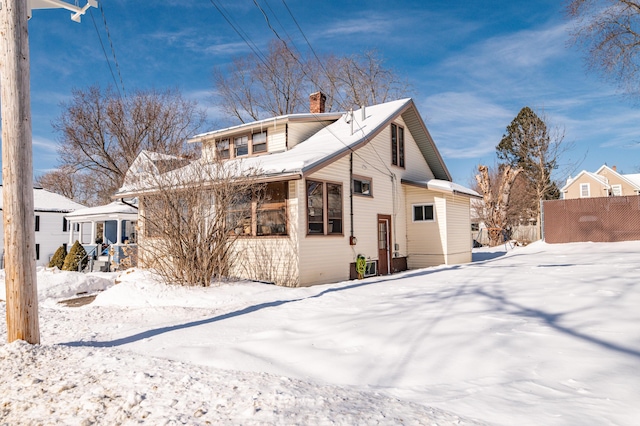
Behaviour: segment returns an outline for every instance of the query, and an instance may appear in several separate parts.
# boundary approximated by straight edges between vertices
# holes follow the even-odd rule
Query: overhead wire
[[[215,0],[209,0],[232,28],[241,38],[258,58],[273,75],[276,79],[280,80],[280,78],[274,69],[267,62],[266,57],[255,44],[246,33],[243,33],[241,25],[233,23],[229,14],[223,6],[217,4]],[[373,147],[374,151],[386,169],[386,171],[380,169],[363,157],[344,141],[318,116],[312,113],[317,121],[351,152],[367,164],[379,172],[392,178],[395,176],[382,159],[377,150]],[[279,40],[283,42],[284,47],[295,60],[300,64],[303,74],[319,88],[320,86],[307,72],[304,65],[296,54],[291,50],[286,42],[272,25],[266,13],[256,0],[252,1],[262,14],[269,28]],[[300,32],[310,48],[326,76],[330,75],[299,25],[293,14],[286,4],[284,0],[282,0]],[[350,115],[351,120],[356,120],[352,111],[346,113]],[[358,126],[366,141],[366,135],[362,127]],[[335,84],[329,78],[328,80],[335,88]],[[341,96],[339,90],[334,92]],[[300,50],[294,45],[296,49],[300,54]],[[269,9],[273,12],[269,5]],[[280,24],[283,29],[285,28]]]
[[[119,96],[122,98],[122,95],[110,61],[103,42],[91,9],[89,9],[90,15],[99,40],[101,46],[110,72]]]
[[[119,77],[121,86],[126,98],[126,92],[119,65],[116,55],[113,43],[108,27],[105,14],[103,9],[102,2],[100,2],[99,7],[102,16],[105,29],[110,46],[114,61],[117,73]]]

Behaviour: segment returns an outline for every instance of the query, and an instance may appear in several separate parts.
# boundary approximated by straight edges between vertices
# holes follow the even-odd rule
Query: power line
[[[116,69],[121,82],[122,89],[126,97],[126,92],[119,66],[116,56],[115,51],[108,27],[105,14],[102,6],[102,2],[100,2],[99,6],[105,28],[106,33],[108,38],[112,53]]]
[[[120,92],[119,86],[110,62],[101,36],[91,10],[89,10],[92,21],[95,29],[107,63],[110,72],[116,88],[120,97],[122,97],[122,94]]]

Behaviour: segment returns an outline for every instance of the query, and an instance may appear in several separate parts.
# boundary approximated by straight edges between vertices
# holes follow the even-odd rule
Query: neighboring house
[[[34,202],[35,224],[36,264],[39,266],[47,266],[51,257],[60,246],[68,243],[68,223],[65,218],[66,214],[85,207],[61,195],[47,191],[41,188],[34,188]],[[0,240],[2,244],[2,258],[4,258],[4,230],[0,235]],[[2,201],[0,198],[0,210],[3,210]],[[4,260],[1,265],[4,266]]]
[[[135,256],[127,255],[122,248],[127,247],[132,254],[136,254],[136,225],[138,217],[137,199],[127,203],[121,200],[105,205],[79,209],[66,215],[68,223],[68,241],[70,245],[76,240],[80,242],[91,259],[95,259],[97,263],[90,266],[96,266],[103,270],[108,270],[117,265],[126,257],[130,258],[126,266],[136,266]]]
[[[561,190],[561,199],[568,199],[617,196],[623,196],[636,195],[640,194],[640,174],[624,174],[618,173],[615,166],[611,168],[606,165],[602,165],[596,172],[581,171],[575,178],[569,178],[565,186]]]
[[[269,221],[256,224],[260,212],[253,213],[252,224],[243,230],[247,235],[234,243],[246,248],[261,246],[268,250],[255,255],[277,259],[283,272],[295,275],[295,284],[303,286],[355,278],[355,260],[360,253],[368,260],[368,275],[385,275],[402,270],[442,264],[457,264],[471,261],[470,200],[479,194],[454,182],[412,99],[405,99],[367,107],[350,113],[324,113],[324,94],[311,94],[311,113],[280,116],[197,135],[189,142],[202,143],[202,158],[196,162],[210,163],[215,157],[230,162],[241,162],[242,167],[258,167],[269,192],[278,195],[269,206]],[[144,167],[142,159],[127,175],[124,185],[114,197],[130,197],[140,195],[146,190],[138,174],[154,174],[154,167]],[[255,258],[242,261],[258,265],[264,263]],[[238,268],[236,275],[243,278],[243,268]],[[141,213],[145,208],[143,198],[140,202]],[[143,213],[139,221],[144,228]]]

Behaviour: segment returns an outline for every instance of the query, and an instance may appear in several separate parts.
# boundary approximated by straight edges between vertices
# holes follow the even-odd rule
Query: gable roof
[[[633,187],[638,190],[640,190],[640,174],[623,174],[619,173],[615,170],[609,167],[605,164],[599,168],[595,173],[599,175],[605,168],[609,172],[615,174],[621,179],[626,182]]]
[[[307,139],[286,151],[225,161],[221,167],[237,168],[239,172],[259,169],[261,178],[268,179],[273,177],[296,179],[304,177],[367,144],[397,118],[401,117],[412,134],[435,178],[446,181],[452,181],[451,176],[411,98],[407,98],[372,106],[339,115],[332,115],[335,121],[327,125]],[[174,172],[188,175],[190,169],[196,170],[203,167],[215,167],[202,159]],[[194,137],[200,140],[205,136],[220,135],[247,126],[256,125],[248,122],[247,124],[204,134]],[[124,185],[115,196],[131,195],[136,193],[135,185]],[[328,117],[328,114],[302,114],[307,120],[311,117],[322,119]]]
[[[586,176],[596,181],[600,184],[609,189],[610,187],[605,177],[602,176],[595,173],[586,171],[587,170],[582,170],[576,177],[567,179],[567,183],[561,188],[561,192],[566,192],[570,186],[582,176]]]
[[[48,191],[40,187],[36,187],[33,189],[34,199],[34,211],[39,212],[61,212],[65,213],[74,211],[85,207],[84,205],[77,203],[70,199],[59,194]],[[0,210],[3,210],[3,200],[0,196]],[[0,184],[0,188],[2,188],[2,184]]]

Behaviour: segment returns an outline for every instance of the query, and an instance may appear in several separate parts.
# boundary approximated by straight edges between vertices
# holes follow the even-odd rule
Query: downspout
[[[354,192],[353,181],[353,152],[351,152],[350,155],[349,171],[350,185],[350,245],[355,245],[354,228],[354,224],[353,217],[354,219],[353,196]]]

